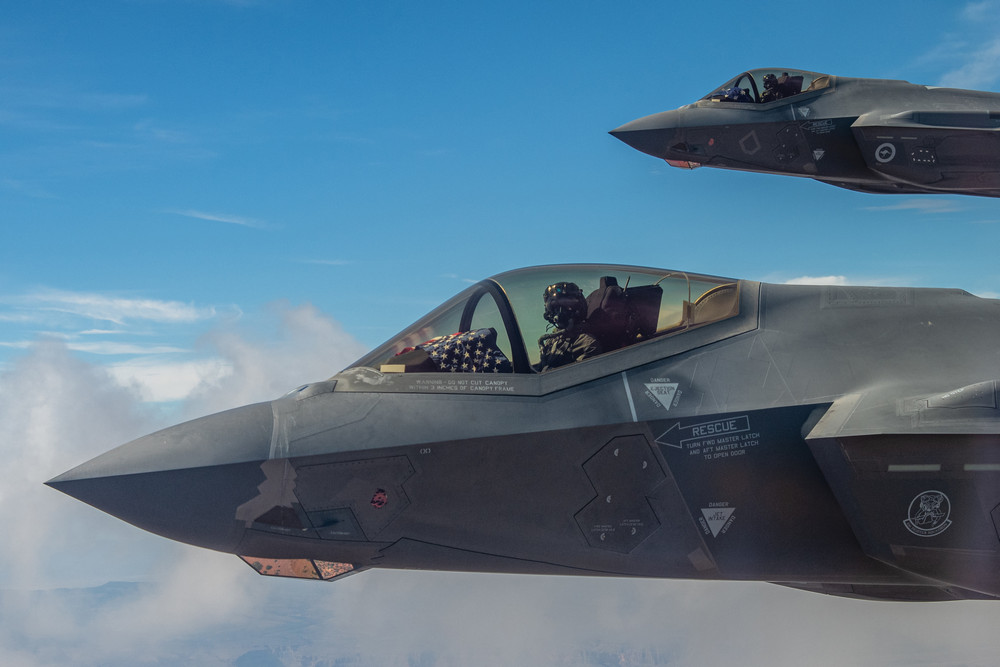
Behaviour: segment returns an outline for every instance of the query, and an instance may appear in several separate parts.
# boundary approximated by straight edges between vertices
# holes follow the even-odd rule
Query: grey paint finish
[[[687,168],[706,166],[813,178],[832,185],[872,193],[952,193],[1000,197],[1000,93],[929,87],[902,81],[840,77],[792,71],[820,87],[763,102],[762,78],[786,71],[779,68],[748,71],[701,100],[675,110],[657,113],[625,124],[610,133],[640,151]],[[737,88],[750,92],[738,101],[722,93]]]
[[[271,402],[195,420],[130,443],[54,479],[48,484],[146,529],[179,540],[252,558],[280,570],[286,563],[343,564],[354,572],[373,567],[761,580],[838,595],[925,600],[1000,597],[1000,399],[1000,353],[996,345],[1000,303],[947,289],[788,286],[739,282],[739,308],[726,319],[649,340],[542,374],[387,373],[357,367]]]

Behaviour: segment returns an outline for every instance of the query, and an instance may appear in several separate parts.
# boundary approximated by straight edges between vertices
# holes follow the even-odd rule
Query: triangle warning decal
[[[729,521],[735,511],[735,507],[717,507],[715,508],[702,508],[702,513],[707,524],[713,536],[717,538],[719,534]]]

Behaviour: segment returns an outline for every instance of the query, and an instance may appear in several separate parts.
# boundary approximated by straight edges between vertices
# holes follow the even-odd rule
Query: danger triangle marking
[[[714,537],[718,537],[719,533],[723,529],[735,510],[735,507],[723,507],[719,508],[702,508],[702,512],[705,520]]]
[[[659,407],[670,410],[675,395],[679,385],[678,383],[644,383],[647,390],[648,397]]]

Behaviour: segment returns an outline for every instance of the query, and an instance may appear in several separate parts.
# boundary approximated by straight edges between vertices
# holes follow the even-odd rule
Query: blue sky
[[[124,362],[128,351],[168,361],[182,360],[203,328],[246,321],[276,299],[313,304],[366,346],[375,345],[472,280],[517,266],[565,261],[622,262],[765,280],[834,275],[856,283],[959,286],[981,294],[1000,290],[990,248],[999,216],[992,200],[956,197],[890,198],[840,191],[811,181],[704,170],[686,174],[633,151],[606,133],[625,121],[694,100],[744,68],[776,65],[834,73],[991,88],[996,78],[995,14],[990,3],[842,3],[836,10],[793,3],[748,9],[738,3],[677,7],[675,3],[506,5],[472,8],[463,3],[368,5],[360,3],[137,1],[97,3],[21,3],[7,10],[0,31],[0,202],[6,243],[0,244],[0,364],[43,335],[61,337],[97,363]],[[788,215],[777,215],[768,195],[780,189]]]
[[[0,494],[6,532],[21,538],[2,550],[13,564],[0,588],[94,585],[115,579],[153,581],[161,604],[175,615],[155,631],[165,644],[192,629],[179,620],[193,614],[211,630],[239,604],[266,604],[272,596],[305,595],[295,582],[258,582],[238,561],[166,543],[40,488],[40,482],[91,456],[168,422],[278,395],[304,382],[327,377],[474,280],[518,266],[563,262],[616,262],[778,282],[811,277],[852,283],[960,287],[981,295],[1000,295],[1000,269],[995,259],[1000,207],[998,200],[957,196],[891,197],[848,192],[811,181],[705,169],[685,173],[634,151],[606,133],[626,121],[693,101],[744,69],[771,66],[1000,91],[1000,2],[904,1],[816,3],[396,3],[176,0],[7,3],[0,24],[0,418],[9,437],[4,449],[15,479]],[[851,603],[762,587],[724,589],[672,582],[599,584],[611,612],[582,621],[576,612],[591,583],[486,577],[368,573],[306,598],[353,631],[346,605],[378,600],[390,605],[399,587],[414,609],[442,594],[502,600],[486,614],[494,628],[527,617],[535,600],[520,601],[503,591],[545,591],[545,607],[567,638],[608,639],[599,630],[629,619],[659,634],[661,615],[694,633],[676,603],[738,624],[738,610],[757,614],[757,595],[788,610],[782,620],[821,647],[826,640],[805,618],[826,616],[862,635],[868,662],[882,662],[880,637],[892,636],[900,647],[928,645],[908,624],[939,625],[944,614],[996,628],[997,612],[955,604],[947,612]],[[64,643],[99,662],[110,654],[94,639],[111,616],[83,621],[68,612]],[[27,664],[51,663],[43,630],[24,625],[41,638],[16,654]],[[199,604],[169,597],[167,589],[216,592],[233,603]],[[972,665],[992,629],[977,635],[951,628]],[[449,615],[430,615],[425,630],[446,646]],[[805,656],[788,643],[777,664],[797,664]],[[679,638],[670,655],[703,655]],[[755,633],[778,640],[780,627],[753,624]],[[496,649],[486,625],[465,628]],[[213,574],[194,581],[183,576],[194,567]],[[742,629],[743,648],[764,646]],[[35,513],[10,512],[28,498]],[[5,607],[0,610],[27,625],[30,618]],[[135,621],[134,640],[152,630]],[[340,607],[321,596],[344,596]]]

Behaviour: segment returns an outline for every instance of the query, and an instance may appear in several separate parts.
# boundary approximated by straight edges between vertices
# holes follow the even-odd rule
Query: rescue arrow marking
[[[741,416],[729,417],[685,426],[681,426],[678,421],[665,432],[655,439],[656,443],[674,448],[683,449],[689,442],[697,442],[706,438],[745,432],[750,430],[749,418],[746,414]],[[681,436],[676,444],[670,441]],[[678,430],[677,434],[671,435],[674,430]]]

